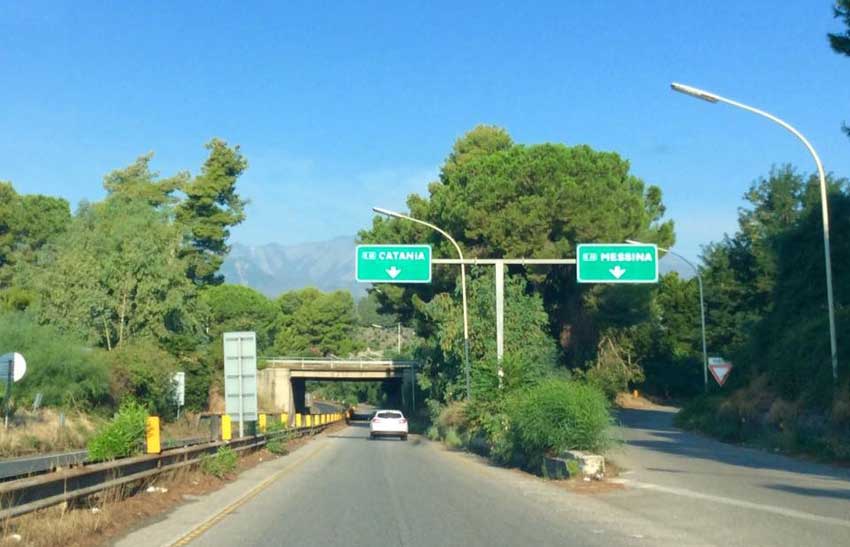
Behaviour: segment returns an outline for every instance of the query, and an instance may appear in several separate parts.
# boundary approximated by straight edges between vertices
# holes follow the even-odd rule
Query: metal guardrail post
[[[146,454],[158,454],[161,452],[160,431],[160,418],[156,416],[149,416],[146,420],[145,432],[146,436]]]
[[[231,418],[228,414],[221,415],[221,440],[228,441],[232,439],[232,427]]]

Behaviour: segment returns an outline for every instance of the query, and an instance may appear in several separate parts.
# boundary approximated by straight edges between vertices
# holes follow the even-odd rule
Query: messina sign
[[[577,248],[577,282],[582,283],[656,283],[658,279],[658,265],[657,246],[653,244],[580,244]]]
[[[380,283],[431,283],[431,247],[427,245],[358,245],[356,251],[356,267],[355,276],[357,282]]]

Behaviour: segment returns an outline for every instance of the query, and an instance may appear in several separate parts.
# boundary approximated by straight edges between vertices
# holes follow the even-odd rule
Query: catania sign
[[[431,279],[431,247],[427,245],[359,245],[356,250],[356,267],[355,276],[357,282],[382,283],[429,283]]]

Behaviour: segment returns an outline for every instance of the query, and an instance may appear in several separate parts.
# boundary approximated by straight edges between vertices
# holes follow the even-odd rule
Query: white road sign
[[[7,382],[11,371],[12,381],[17,382],[21,380],[25,374],[26,370],[26,362],[24,358],[21,354],[14,352],[0,356],[0,382]]]

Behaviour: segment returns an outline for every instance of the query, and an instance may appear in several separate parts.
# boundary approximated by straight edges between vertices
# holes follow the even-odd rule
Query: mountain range
[[[221,270],[227,282],[251,287],[272,298],[286,291],[312,286],[324,291],[350,290],[356,300],[364,295],[368,285],[355,282],[354,278],[356,242],[354,236],[342,236],[325,241],[286,245],[274,243],[256,246],[251,246],[238,243],[233,244],[229,256],[225,259]],[[685,263],[667,254],[661,261],[661,272],[677,271],[684,278],[693,277],[693,272]]]

